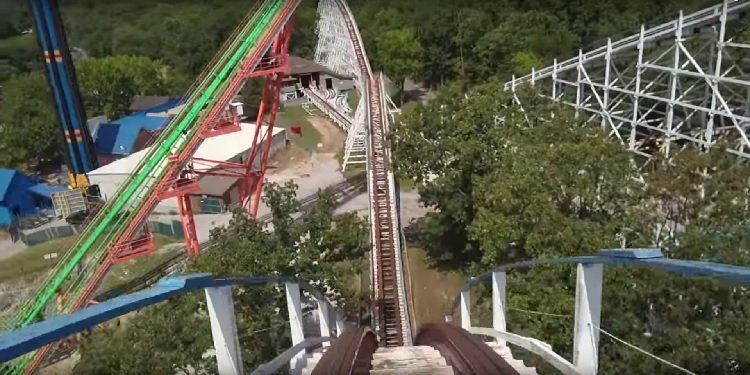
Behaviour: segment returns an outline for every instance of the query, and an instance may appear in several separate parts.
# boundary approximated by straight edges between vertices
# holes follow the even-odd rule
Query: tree
[[[311,60],[315,58],[315,51],[318,38],[316,27],[319,17],[315,6],[315,2],[301,2],[298,8],[295,12],[294,23],[295,30],[299,31],[293,32],[290,47],[290,54]]]
[[[88,335],[84,335],[80,349],[82,356],[73,373],[79,375],[108,373],[129,374],[160,374],[173,373],[178,370],[188,374],[191,369],[208,371],[216,367],[211,358],[203,359],[203,354],[213,345],[202,293],[196,293],[169,300],[161,304],[149,307],[132,318],[95,331]]]
[[[514,65],[512,61],[514,57],[518,59],[517,53],[522,52],[530,53],[537,57],[532,62],[551,63],[553,58],[562,57],[570,53],[575,44],[576,36],[566,29],[566,25],[555,16],[545,12],[532,11],[521,13],[512,13],[508,15],[493,29],[481,37],[475,44],[474,53],[477,59],[472,68],[471,76],[475,82],[481,82],[487,77],[498,76],[502,79],[508,79],[513,72]]]
[[[426,219],[419,243],[440,266],[461,267],[472,275],[495,266],[519,260],[592,254],[602,248],[660,246],[666,256],[685,259],[708,260],[743,265],[750,264],[747,254],[750,236],[747,226],[750,166],[739,164],[724,152],[699,153],[687,150],[668,160],[653,160],[646,172],[646,185],[635,182],[638,175],[624,149],[594,127],[588,128],[564,109],[520,88],[517,94],[524,106],[523,113],[508,94],[495,92],[495,81],[464,93],[458,85],[442,90],[435,101],[404,114],[392,140],[397,172],[418,180],[421,201],[438,211]],[[739,332],[748,319],[747,290],[711,280],[683,279],[656,271],[607,267],[601,329],[699,374],[744,373],[750,364],[750,348]],[[509,273],[508,307],[566,315],[572,312],[575,268],[555,266]],[[570,340],[573,334],[569,321],[514,311],[509,320],[509,330],[543,339],[565,358],[572,358]],[[657,361],[644,361],[641,354],[603,336],[598,359],[602,373],[663,373],[669,369]],[[544,364],[531,358],[532,364],[545,370]]]
[[[80,62],[77,67],[77,74],[81,92],[89,117],[103,114],[112,119],[119,117],[127,113],[134,97],[138,95],[166,95],[171,84],[171,78],[169,70],[163,65],[146,57],[128,56],[116,56],[100,59],[87,59]]]
[[[390,79],[394,81],[398,86],[400,90],[400,101],[403,105],[404,87],[405,78],[415,78],[420,74],[423,49],[419,42],[414,31],[410,29],[389,30],[378,37],[377,46],[378,65],[383,69]]]
[[[228,225],[213,230],[211,234],[213,245],[210,251],[202,254],[185,270],[191,272],[209,272],[216,276],[259,275],[274,275],[318,284],[339,307],[356,313],[363,307],[359,292],[351,287],[353,275],[352,267],[357,267],[368,247],[367,227],[361,218],[353,214],[334,216],[335,201],[330,193],[320,193],[317,201],[302,219],[298,220],[292,216],[301,208],[296,200],[296,185],[289,183],[282,185],[270,184],[265,187],[264,203],[271,208],[273,229],[253,219],[244,211],[236,211]],[[212,346],[206,309],[200,293],[174,299],[150,308],[133,318],[134,323],[94,333],[83,342],[81,363],[76,370],[76,374],[93,374],[115,371],[126,374],[175,372],[178,363],[184,371],[188,367],[209,373],[215,372],[215,359],[202,357]],[[262,287],[237,287],[233,289],[238,329],[245,368],[252,368],[271,359],[290,346],[284,294],[274,286]],[[159,354],[145,355],[152,350]]]
[[[50,91],[45,77],[40,73],[30,73],[6,81],[3,86],[3,102],[0,111],[0,143],[2,147],[5,160],[1,160],[6,167],[15,168],[34,168],[38,166],[59,161],[62,152],[61,133],[58,127]]]

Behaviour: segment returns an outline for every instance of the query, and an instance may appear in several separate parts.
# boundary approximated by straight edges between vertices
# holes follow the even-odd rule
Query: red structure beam
[[[248,72],[245,76],[250,77],[265,76],[265,81],[262,100],[259,109],[256,123],[257,125],[253,139],[253,146],[249,151],[249,155],[246,162],[245,175],[254,175],[254,178],[243,179],[240,188],[240,198],[242,206],[248,209],[253,217],[257,216],[269,155],[273,140],[273,131],[279,107],[282,80],[291,70],[288,64],[288,50],[293,28],[291,20],[285,27],[270,49],[267,70],[261,71]],[[258,139],[267,113],[269,113],[268,124],[262,144],[258,144]],[[261,157],[261,162],[258,171],[253,171],[253,165],[257,157]],[[257,153],[262,150],[260,155]]]

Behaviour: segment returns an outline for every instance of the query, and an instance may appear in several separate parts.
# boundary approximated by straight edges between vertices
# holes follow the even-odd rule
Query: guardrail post
[[[320,337],[331,337],[331,326],[330,321],[331,313],[327,301],[321,299],[317,301],[318,305],[318,317],[320,329]],[[326,347],[330,346],[330,342],[328,341],[322,343],[322,347]]]
[[[288,310],[290,330],[291,331],[292,347],[304,341],[304,334],[303,327],[299,285],[295,283],[285,283],[287,306]],[[304,356],[304,350],[293,357],[290,361],[290,367],[292,370],[297,369],[297,365]]]
[[[223,374],[239,375],[243,374],[243,370],[240,347],[237,332],[231,286],[224,286],[220,287],[205,288],[207,304],[218,368],[218,373]]]
[[[493,329],[500,332],[507,332],[506,319],[506,272],[492,272],[492,302],[493,324]],[[496,340],[498,344],[505,345],[505,340],[498,338]]]
[[[336,314],[336,331],[337,337],[342,337],[340,336],[344,333],[345,327],[343,318],[337,313]]]
[[[573,363],[580,374],[592,375],[597,373],[598,365],[598,349],[600,316],[603,273],[603,264],[577,264],[577,275],[574,338],[574,354]]]
[[[471,290],[468,289],[461,291],[460,309],[461,315],[461,327],[466,330],[469,330],[471,326],[470,307],[470,291]]]

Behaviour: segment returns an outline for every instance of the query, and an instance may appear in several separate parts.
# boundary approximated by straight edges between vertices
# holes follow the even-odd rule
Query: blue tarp
[[[17,171],[8,169],[0,169],[0,201],[3,201],[5,197],[13,179]]]
[[[114,122],[100,125],[97,133],[95,143],[99,152],[106,154],[119,155],[130,155],[133,151],[133,147],[138,136],[141,130],[153,131],[161,129],[168,123],[169,119],[164,117],[150,116],[143,114],[137,114],[122,118]]]
[[[63,185],[51,185],[44,183],[39,184],[35,185],[28,188],[28,191],[36,195],[44,198],[51,199],[51,195],[54,193],[68,190],[67,186]]]
[[[97,129],[95,136],[95,144],[98,152],[103,154],[127,156],[134,152],[133,147],[138,136],[141,130],[153,131],[162,129],[167,124],[169,119],[164,117],[148,116],[151,113],[159,113],[168,111],[178,105],[181,99],[172,99],[162,104],[108,123],[100,124]]]

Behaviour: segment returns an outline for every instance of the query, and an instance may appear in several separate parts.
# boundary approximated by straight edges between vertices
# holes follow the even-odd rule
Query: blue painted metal
[[[543,265],[602,264],[608,266],[619,266],[645,268],[650,268],[675,274],[684,277],[706,277],[718,279],[722,281],[743,285],[750,285],[750,268],[734,265],[719,263],[673,259],[661,257],[654,257],[654,249],[607,249],[595,256],[584,256],[555,259],[538,259],[508,264],[498,267],[493,270],[472,278],[465,284],[461,291],[467,291],[478,284],[490,281],[493,272],[505,272],[512,269],[523,268],[528,268]],[[453,300],[452,310],[456,309],[460,303],[460,292]],[[631,256],[615,256],[616,254],[629,254]]]
[[[45,69],[52,93],[67,152],[66,162],[74,175],[84,174],[98,167],[98,163],[93,142],[86,123],[86,116],[78,87],[71,55],[65,38],[64,29],[56,0],[29,0],[36,25],[36,34],[45,58]]]
[[[51,201],[52,197],[52,194],[68,190],[67,186],[61,185],[52,185],[44,183],[39,183],[28,188],[27,191],[37,196]]]
[[[196,273],[180,275],[161,280],[153,288],[118,297],[89,307],[69,315],[61,315],[23,328],[15,331],[6,332],[0,336],[0,363],[8,361],[49,344],[94,327],[99,324],[123,315],[166,300],[171,297],[211,287],[218,287],[231,285],[258,286],[296,281],[274,276],[214,278],[210,273]],[[322,294],[315,288],[305,283],[299,283],[300,289],[306,291],[319,300],[325,300]]]
[[[5,169],[0,169],[0,207],[5,207],[10,215],[4,215],[0,222],[0,226],[6,227],[11,225],[20,216],[36,212],[38,206],[47,206],[52,203],[47,199],[37,200],[29,189],[39,183],[36,180],[18,171]]]
[[[605,249],[599,251],[598,255],[602,257],[630,258],[641,259],[662,258],[663,255],[660,249],[656,248],[637,248],[639,249],[634,248],[632,249]]]

